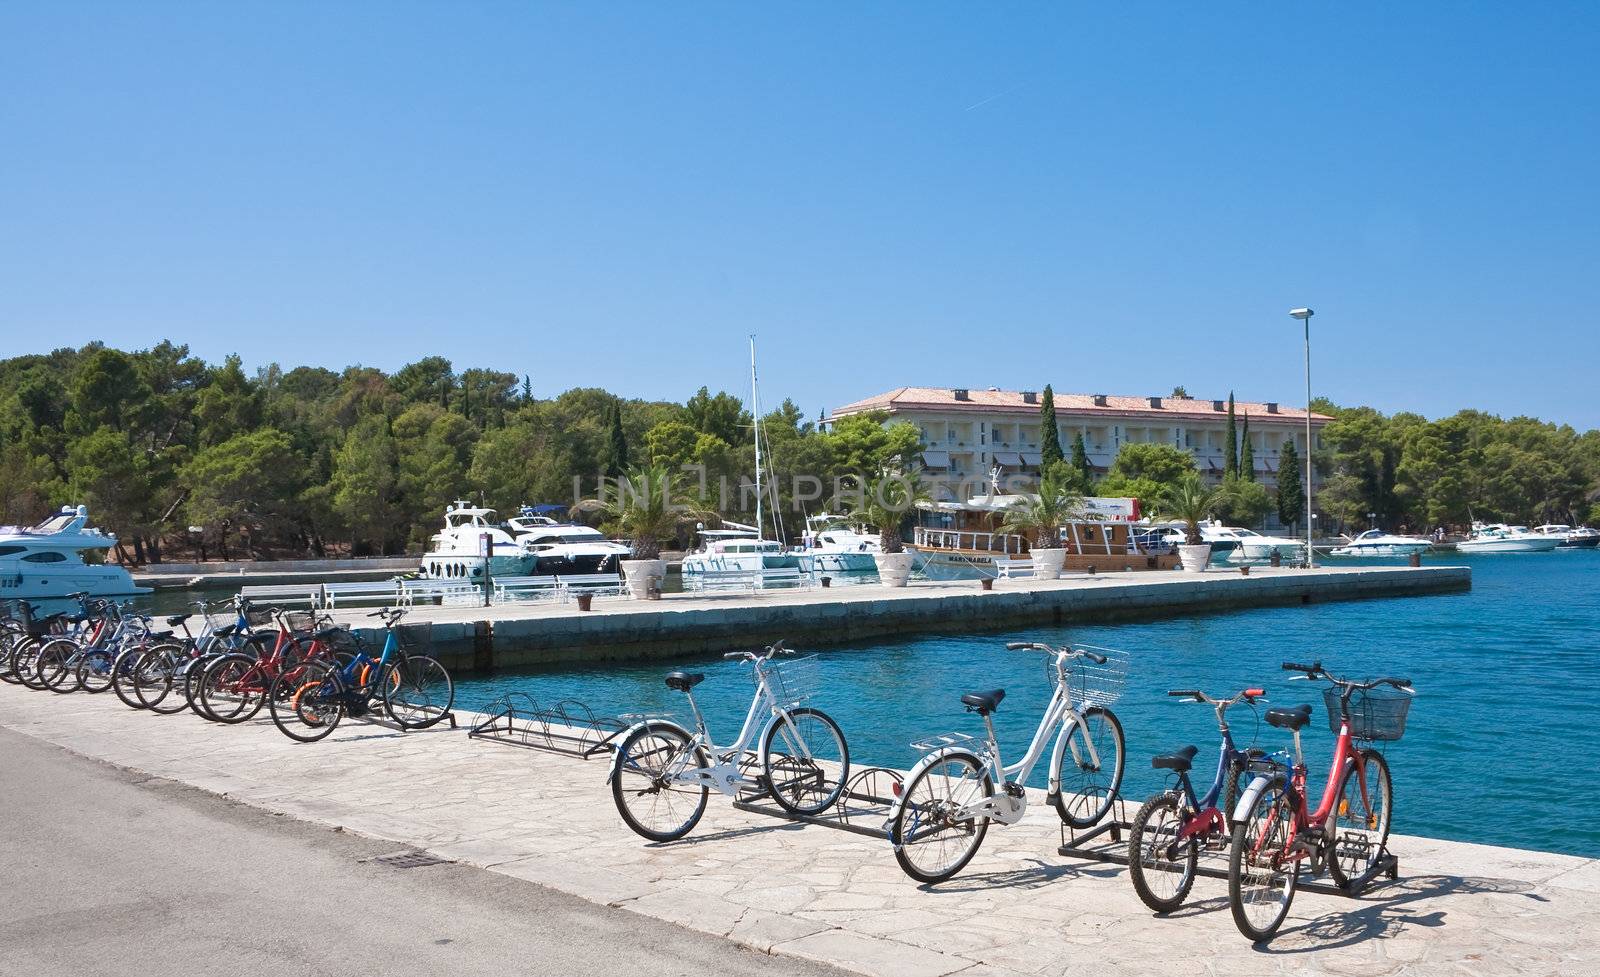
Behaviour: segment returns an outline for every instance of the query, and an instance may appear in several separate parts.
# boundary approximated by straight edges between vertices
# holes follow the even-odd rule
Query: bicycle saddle
[[[217,637],[225,637],[234,633],[237,629],[237,625],[233,624],[223,626],[219,627],[214,630],[213,635]]]
[[[166,618],[166,624],[174,628],[182,624],[192,617],[192,614],[180,614]]]
[[[1290,730],[1298,730],[1309,724],[1312,713],[1312,706],[1308,704],[1304,704],[1294,707],[1284,707],[1271,709],[1267,711],[1264,718],[1269,725]]]
[[[152,640],[160,640],[171,637],[174,633],[171,629],[162,631],[150,632],[147,637]]]
[[[668,674],[665,678],[665,683],[668,688],[686,693],[696,685],[702,682],[705,677],[703,673],[688,673],[680,671],[675,671]]]
[[[963,705],[977,712],[981,715],[987,715],[997,710],[998,706],[1005,696],[1004,688],[981,692],[971,692],[963,695],[960,700]]]
[[[1172,753],[1153,757],[1151,763],[1153,768],[1173,770],[1175,772],[1188,772],[1191,768],[1192,762],[1198,752],[1198,748],[1192,744]]]
[[[319,642],[323,642],[340,635],[342,629],[338,627],[328,627],[316,631],[311,635],[311,639]]]

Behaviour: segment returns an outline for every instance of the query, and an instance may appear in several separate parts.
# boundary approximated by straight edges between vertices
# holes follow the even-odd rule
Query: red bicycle
[[[330,643],[343,633],[338,628],[324,627],[314,612],[286,612],[279,608],[269,608],[266,613],[278,619],[279,631],[253,634],[246,640],[257,652],[234,652],[222,655],[205,667],[199,682],[195,710],[204,717],[225,724],[237,724],[247,721],[259,712],[279,675],[311,660],[335,660]]]
[[[1294,755],[1276,754],[1274,769],[1258,775],[1244,792],[1235,811],[1229,870],[1229,897],[1233,918],[1242,933],[1257,943],[1271,939],[1286,918],[1302,872],[1316,878],[1326,871],[1337,884],[1349,890],[1359,889],[1390,864],[1386,847],[1391,817],[1392,780],[1383,754],[1356,741],[1395,741],[1402,737],[1413,691],[1410,679],[1386,677],[1357,682],[1338,678],[1317,664],[1284,663],[1282,668],[1331,683],[1324,693],[1331,729],[1337,733],[1334,755],[1324,793],[1315,811],[1307,811],[1307,772],[1301,752],[1300,730],[1311,721],[1311,705],[1268,710],[1266,723],[1293,732]]]

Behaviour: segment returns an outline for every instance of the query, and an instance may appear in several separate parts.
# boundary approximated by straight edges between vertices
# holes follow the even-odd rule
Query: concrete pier
[[[820,646],[917,633],[998,630],[1033,625],[1061,625],[1205,613],[1255,607],[1469,591],[1472,577],[1467,567],[1365,567],[1303,569],[1253,568],[1249,576],[1223,569],[1196,575],[1173,572],[1130,572],[1072,576],[1058,581],[1000,580],[987,592],[975,581],[917,581],[902,590],[875,585],[717,594],[665,594],[661,600],[595,599],[591,612],[580,611],[575,603],[508,604],[489,607],[425,606],[414,608],[406,623],[430,623],[433,652],[455,671],[558,663],[665,658],[720,652],[784,638],[797,645]],[[366,609],[336,611],[335,620],[361,630],[373,625]]]

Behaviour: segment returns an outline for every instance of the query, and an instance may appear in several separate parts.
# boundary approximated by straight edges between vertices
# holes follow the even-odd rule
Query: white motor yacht
[[[833,515],[822,515],[809,518],[801,547],[797,554],[801,568],[808,573],[819,572],[863,572],[876,570],[876,554],[881,552],[880,540],[875,536],[864,535],[849,526],[844,517]]]
[[[1563,549],[1584,549],[1600,547],[1600,531],[1587,527],[1573,527],[1563,524],[1547,524],[1536,527],[1533,531],[1542,535],[1552,536],[1558,539],[1557,547]]]
[[[589,574],[618,572],[620,561],[630,558],[631,548],[625,544],[609,540],[596,528],[574,523],[562,523],[524,507],[522,514],[507,521],[508,530],[524,551],[533,557],[532,574]]]
[[[1394,535],[1375,528],[1361,533],[1344,544],[1331,550],[1329,555],[1336,557],[1404,557],[1429,550],[1432,545],[1431,541],[1418,537]]]
[[[700,547],[683,558],[682,573],[686,579],[708,571],[736,571],[753,572],[768,569],[800,568],[799,558],[796,554],[787,552],[781,543],[762,539],[754,527],[725,522],[723,529],[711,530],[702,528],[698,530]]]
[[[1472,536],[1456,544],[1457,551],[1470,554],[1497,553],[1524,553],[1553,551],[1560,542],[1559,538],[1534,532],[1523,526],[1514,526],[1503,524],[1484,524],[1474,522]]]
[[[1228,555],[1228,559],[1236,561],[1269,561],[1275,553],[1282,559],[1293,561],[1303,559],[1306,545],[1304,541],[1284,537],[1267,535],[1242,527],[1215,526],[1210,528],[1210,537],[1206,526],[1202,526],[1202,537],[1215,546],[1213,537],[1230,538],[1237,541],[1237,545]]]
[[[106,550],[117,544],[115,535],[89,527],[87,506],[66,506],[34,527],[0,527],[0,601],[17,600],[37,601],[58,599],[80,593],[98,597],[132,596],[149,593],[151,589],[136,586],[127,570],[117,565],[84,562],[83,552],[87,550]]]
[[[503,527],[495,521],[495,510],[479,507],[467,501],[458,500],[447,507],[442,531],[432,536],[429,549],[422,559],[420,573],[424,578],[461,579],[482,583],[486,561],[492,577],[521,576],[530,574],[534,561],[533,556]]]

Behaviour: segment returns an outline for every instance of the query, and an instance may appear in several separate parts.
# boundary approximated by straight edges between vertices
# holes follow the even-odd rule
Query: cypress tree
[[[612,408],[610,430],[605,455],[605,474],[614,477],[620,476],[629,466],[628,448],[622,424],[620,402]]]
[[[1255,481],[1255,471],[1252,445],[1249,438],[1248,413],[1246,413],[1243,418],[1241,441],[1242,445],[1239,466],[1239,476],[1246,481]]]
[[[1304,513],[1304,488],[1300,471],[1300,464],[1294,442],[1291,438],[1283,445],[1277,483],[1277,510],[1280,521],[1287,525],[1296,525]]]
[[[1235,418],[1235,402],[1233,394],[1230,390],[1228,402],[1224,452],[1224,479],[1236,477],[1239,471],[1237,432]]]
[[[1064,457],[1057,426],[1052,387],[1048,383],[1042,392],[1040,411],[1041,434],[1040,439],[1041,453],[1041,469],[1048,469],[1052,464],[1062,461]]]
[[[1072,450],[1071,461],[1072,467],[1078,471],[1082,477],[1084,484],[1093,485],[1093,469],[1087,457],[1086,447],[1081,430],[1075,434]]]

